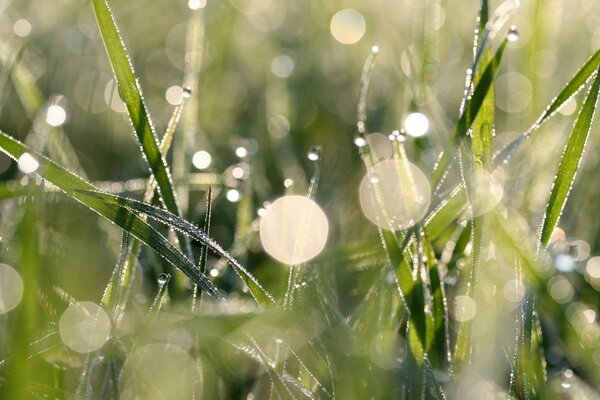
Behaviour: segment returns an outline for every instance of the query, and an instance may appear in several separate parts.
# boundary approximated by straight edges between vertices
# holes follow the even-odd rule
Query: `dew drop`
[[[13,28],[13,32],[18,36],[23,38],[28,36],[31,33],[32,27],[29,21],[25,19],[19,19],[14,23]]]
[[[367,141],[364,135],[358,134],[360,135],[355,136],[354,141],[354,143],[357,147],[362,148],[366,146],[367,145]]]
[[[47,124],[53,127],[57,127],[62,126],[66,122],[67,116],[65,109],[61,106],[57,104],[52,104],[47,109],[46,120]]]
[[[240,146],[235,149],[235,153],[239,158],[243,158],[247,156],[248,155],[248,151],[246,147]]]
[[[322,148],[321,150],[321,146],[312,146],[309,151],[307,155],[307,158],[311,161],[317,161],[320,159]]]
[[[29,153],[26,152],[21,155],[17,161],[19,170],[24,173],[29,174],[35,172],[39,168],[39,164],[37,160]]]
[[[421,137],[428,133],[429,127],[429,119],[423,114],[419,112],[413,112],[406,116],[403,122],[405,131],[411,136],[416,137]]]
[[[211,155],[207,151],[201,150],[200,150],[193,155],[192,160],[193,166],[200,170],[202,170],[207,168],[211,165],[212,159]]]
[[[339,42],[343,44],[353,44],[358,42],[363,36],[366,30],[366,25],[364,17],[358,12],[352,9],[345,9],[338,12],[332,17],[330,25],[330,30],[333,37]]]
[[[380,50],[380,47],[377,45],[373,45],[371,49],[371,52],[374,54],[378,54]]]
[[[241,199],[241,195],[239,191],[235,189],[231,189],[227,191],[226,196],[227,200],[233,203],[237,202]]]
[[[190,98],[192,94],[192,92],[191,88],[186,86],[186,87],[183,88],[183,92],[182,94],[184,98]]]
[[[515,42],[519,40],[519,33],[516,27],[515,26],[511,26],[509,30],[507,35],[507,39],[511,42]]]
[[[170,279],[170,275],[165,273],[161,273],[158,277],[157,280],[158,284],[162,286],[162,285],[166,284],[169,279]]]

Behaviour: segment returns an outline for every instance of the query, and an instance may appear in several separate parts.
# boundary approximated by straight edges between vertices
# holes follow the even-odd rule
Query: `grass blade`
[[[479,81],[474,90],[473,95],[468,101],[464,112],[457,123],[443,152],[434,169],[432,180],[432,187],[437,188],[442,180],[454,157],[454,150],[462,141],[466,135],[474,119],[476,118],[489,91],[492,86],[496,74],[504,53],[507,43],[507,39],[504,39],[494,56],[484,69]]]
[[[182,232],[192,238],[205,245],[212,251],[227,260],[242,279],[247,284],[250,291],[258,304],[263,305],[275,304],[275,302],[273,298],[260,284],[253,275],[248,272],[236,259],[211,238],[203,231],[191,223],[167,211],[139,201],[111,194],[99,192],[95,190],[85,189],[78,194],[85,198],[94,199],[105,204],[139,212],[168,225]]]
[[[151,119],[143,98],[141,89],[137,80],[128,55],[114,19],[106,0],[92,0],[92,4],[103,41],[117,82],[119,93],[127,108],[130,119],[146,160],[157,183],[159,192],[166,208],[174,214],[180,215],[180,210],[174,193],[173,186],[166,162],[161,152]]]
[[[125,230],[150,247],[174,266],[186,274],[193,282],[197,284],[212,297],[222,299],[221,294],[208,278],[200,272],[192,262],[168,241],[165,237],[136,215],[127,209],[103,202],[96,198],[82,195],[83,191],[93,191],[97,190],[94,186],[43,156],[35,153],[27,146],[0,131],[0,149],[10,157],[16,160],[25,152],[33,154],[39,164],[36,174],[62,190],[66,194]]]
[[[540,238],[540,245],[546,246],[564,208],[570,191],[577,173],[589,134],[597,105],[600,86],[600,74],[597,74],[592,86],[581,109],[563,153],[552,189],[545,213]]]
[[[497,153],[494,158],[496,165],[500,165],[508,160],[515,150],[535,131],[555,114],[561,107],[581,90],[585,84],[590,79],[600,66],[600,50],[597,50],[586,62],[568,83],[531,127]]]

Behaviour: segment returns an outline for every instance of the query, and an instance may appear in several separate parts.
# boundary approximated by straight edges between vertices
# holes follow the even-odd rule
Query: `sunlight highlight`
[[[197,372],[196,364],[188,354],[178,347],[170,344],[150,344],[138,348],[129,356],[124,365],[120,377],[120,400],[144,399],[148,400],[169,399],[192,399],[194,392],[195,376]]]
[[[21,155],[17,161],[19,170],[25,174],[29,174],[35,172],[39,168],[39,164],[37,160],[29,153],[26,152]]]
[[[429,129],[429,119],[423,114],[418,112],[414,112],[407,115],[403,121],[403,125],[405,130],[410,136],[415,137],[421,137],[426,135]]]
[[[21,301],[23,294],[23,282],[19,273],[7,264],[0,264],[0,315],[8,312],[15,308]]]
[[[429,206],[431,192],[429,181],[420,169],[411,163],[393,159],[380,162],[375,165],[372,171],[364,176],[359,188],[360,202],[364,214],[370,221],[384,229],[396,231],[409,228],[423,218]]]
[[[366,30],[366,24],[362,15],[353,9],[345,9],[336,13],[333,17],[330,24],[330,31],[334,38],[340,43],[349,45],[357,43],[363,36]]]
[[[105,311],[99,306],[92,302],[75,302],[68,307],[61,317],[59,323],[59,328],[60,336],[64,344],[73,350],[80,353],[87,353],[98,349],[104,345],[109,338],[111,327],[111,323],[109,318]]]
[[[278,199],[270,205],[260,222],[260,237],[263,248],[270,256],[283,263],[290,265],[298,265],[310,260],[317,256],[325,247],[329,230],[327,218],[322,209],[312,200],[306,197],[297,195],[289,195]]]

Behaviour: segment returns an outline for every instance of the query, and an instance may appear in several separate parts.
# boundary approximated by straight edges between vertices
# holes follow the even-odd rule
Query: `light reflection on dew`
[[[188,8],[190,8],[192,10],[197,10],[205,7],[206,5],[206,0],[189,0],[188,3]]]
[[[293,59],[287,55],[278,55],[272,59],[271,64],[271,70],[274,75],[280,78],[288,78],[293,72],[295,68],[295,64]]]
[[[374,165],[372,171],[364,176],[359,189],[360,203],[364,214],[370,221],[384,229],[400,230],[407,229],[423,218],[429,206],[431,191],[428,180],[421,170],[413,164],[396,160],[385,160]]]
[[[571,272],[575,269],[575,261],[571,256],[564,254],[559,254],[554,261],[555,268],[559,271],[564,273]]]
[[[212,161],[212,157],[211,156],[207,151],[201,150],[194,154],[192,158],[192,162],[195,168],[202,170],[207,168],[211,165]]]
[[[242,158],[246,157],[248,155],[248,151],[246,147],[240,146],[236,148],[235,153],[237,157]]]
[[[413,112],[406,116],[403,122],[404,129],[409,136],[416,137],[421,137],[427,134],[429,127],[429,120],[425,114],[418,112]]]
[[[170,344],[150,344],[141,347],[134,351],[125,362],[120,377],[120,399],[144,399],[148,400],[169,399],[188,399],[193,398],[196,370],[196,366],[193,360],[187,353],[177,346]]]
[[[23,294],[23,282],[18,272],[8,265],[6,264],[0,264],[0,315],[8,312],[15,308],[21,301]]]
[[[13,32],[18,36],[23,38],[27,37],[31,33],[32,27],[29,21],[25,19],[19,19],[14,23],[13,28]]]
[[[494,209],[501,201],[504,195],[503,185],[502,183],[503,179],[499,173],[490,173],[484,170],[475,171],[473,178],[471,200],[472,206],[472,215],[477,216],[482,215]]]
[[[241,197],[241,195],[239,191],[235,189],[231,189],[227,191],[226,196],[227,200],[233,203],[240,201]]]
[[[292,179],[288,178],[286,179],[285,179],[283,183],[285,188],[289,188],[289,187],[293,186],[294,182]]]
[[[312,200],[306,197],[297,195],[291,195],[279,198],[269,206],[260,222],[260,239],[265,251],[275,259],[288,265],[295,265],[303,263],[317,256],[325,247],[329,229],[326,215],[320,207]]]
[[[17,161],[19,170],[25,174],[29,174],[35,172],[39,168],[39,164],[37,160],[29,153],[25,152],[19,157]]]
[[[66,121],[67,117],[67,114],[65,110],[62,106],[57,104],[53,104],[47,108],[46,119],[47,124],[54,127],[58,127],[63,125]]]
[[[454,303],[454,318],[458,321],[463,322],[468,321],[474,318],[476,311],[476,304],[474,300],[470,297],[466,295],[460,295],[456,297]]]
[[[600,257],[595,256],[589,259],[586,265],[586,272],[591,278],[596,279],[600,279]]]
[[[182,87],[176,85],[168,88],[165,94],[166,99],[171,105],[175,106],[180,105],[184,97],[184,91]]]
[[[331,19],[330,28],[331,33],[337,41],[343,44],[355,44],[362,38],[366,30],[366,24],[362,15],[355,10],[351,9],[345,9],[336,13]]]
[[[59,322],[59,330],[60,336],[64,344],[73,350],[80,353],[87,353],[98,349],[104,345],[109,338],[111,326],[110,319],[104,310],[96,304],[91,302],[75,302],[68,307],[62,315]]]

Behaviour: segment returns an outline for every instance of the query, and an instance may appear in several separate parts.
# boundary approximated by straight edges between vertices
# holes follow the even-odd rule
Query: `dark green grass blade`
[[[491,60],[485,68],[473,93],[473,95],[468,101],[464,112],[455,126],[448,142],[441,156],[434,169],[432,180],[432,187],[436,188],[442,180],[455,155],[455,151],[466,135],[473,121],[477,116],[488,93],[493,84],[495,77],[506,47],[507,42],[506,38],[500,46]]]
[[[93,191],[97,190],[94,186],[51,161],[45,157],[30,150],[27,146],[5,134],[0,131],[0,149],[9,156],[16,160],[25,152],[32,153],[40,165],[36,174],[62,190],[66,194],[125,230],[150,247],[174,266],[186,274],[193,282],[197,284],[212,297],[222,299],[221,294],[208,278],[199,271],[193,263],[178,250],[161,234],[132,212],[124,208],[109,204],[91,196],[84,196],[82,191]]]
[[[568,83],[536,121],[530,129],[522,134],[496,154],[494,158],[496,165],[500,165],[509,159],[515,150],[536,130],[554,115],[561,107],[581,90],[585,84],[600,67],[600,50],[598,50],[587,61]]]
[[[103,203],[139,212],[168,225],[190,237],[205,245],[212,251],[227,260],[247,285],[252,295],[260,305],[267,305],[276,303],[273,298],[259,283],[254,276],[247,271],[236,259],[211,238],[203,231],[191,223],[167,211],[139,201],[94,190],[85,189],[78,195],[85,198],[94,199]]]
[[[568,141],[564,150],[546,209],[540,237],[540,242],[542,246],[546,246],[563,210],[578,170],[589,134],[597,105],[600,85],[600,74],[598,74],[590,90],[578,116]]]
[[[170,175],[164,158],[161,154],[149,113],[145,104],[139,84],[135,76],[134,71],[108,4],[105,0],[92,0],[93,7],[105,47],[118,85],[119,93],[127,108],[129,116],[144,155],[156,180],[160,194],[166,208],[174,214],[180,215],[179,207],[176,200]]]

